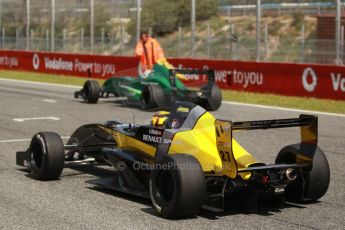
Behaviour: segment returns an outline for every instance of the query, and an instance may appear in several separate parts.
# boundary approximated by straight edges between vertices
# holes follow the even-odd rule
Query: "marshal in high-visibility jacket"
[[[142,71],[144,72],[147,70],[151,70],[153,69],[153,65],[158,63],[158,59],[159,60],[165,59],[164,52],[157,40],[149,36],[150,35],[146,32],[142,32],[140,36],[140,39],[137,44],[136,48],[135,53],[140,59],[140,63]]]

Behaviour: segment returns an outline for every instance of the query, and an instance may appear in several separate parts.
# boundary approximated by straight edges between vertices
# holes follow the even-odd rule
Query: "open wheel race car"
[[[212,111],[216,110],[221,106],[222,96],[221,90],[219,88],[215,83],[215,75],[214,70],[198,70],[176,69],[169,69],[163,65],[155,64],[152,72],[146,76],[130,77],[113,77],[106,80],[101,88],[97,81],[91,80],[86,81],[82,89],[74,94],[74,98],[80,98],[89,103],[97,103],[100,98],[107,98],[111,96],[120,97],[127,97],[128,102],[140,104],[143,109],[164,108],[171,106],[176,101],[183,101],[192,102]],[[186,87],[180,79],[185,79],[184,74],[203,75],[208,77],[208,81],[206,85],[202,86],[200,90],[190,89]]]
[[[28,150],[16,154],[17,165],[28,167],[33,178],[41,180],[53,180],[59,178],[67,161],[74,161],[82,159],[86,161],[94,160],[94,165],[100,164],[114,167],[114,176],[109,178],[100,178],[88,181],[94,185],[151,199],[153,206],[162,217],[171,218],[197,215],[201,207],[214,211],[225,210],[224,199],[228,196],[240,194],[246,197],[244,205],[255,206],[259,199],[289,200],[294,202],[315,201],[322,197],[328,189],[330,178],[330,172],[328,162],[323,152],[317,145],[317,116],[302,115],[298,118],[236,122],[218,119],[201,107],[188,102],[176,102],[169,112],[160,112],[155,114],[150,125],[137,126],[116,121],[109,121],[104,124],[90,124],[82,126],[75,131],[65,146],[58,134],[50,132],[41,132],[34,135]],[[278,154],[273,165],[262,163],[247,151],[232,137],[233,131],[279,128],[300,127],[301,133],[301,143],[284,146]]]

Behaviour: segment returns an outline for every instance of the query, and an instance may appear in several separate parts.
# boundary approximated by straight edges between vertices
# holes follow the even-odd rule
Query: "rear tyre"
[[[59,178],[62,172],[64,165],[64,160],[65,156],[64,147],[62,140],[59,135],[53,132],[41,132],[34,135],[31,141],[30,148],[31,153],[30,160],[30,167],[33,178],[41,180],[54,180]]]
[[[215,84],[213,84],[209,90],[207,85],[201,89],[203,90],[201,91],[205,91],[206,100],[203,102],[201,106],[205,108],[206,110],[210,111],[214,111],[219,109],[221,105],[222,99],[222,93],[219,87]]]
[[[161,108],[164,106],[165,102],[165,96],[163,88],[161,86],[157,85],[149,84],[151,85],[146,85],[143,89],[141,95],[141,104],[143,109]]]
[[[101,89],[98,82],[93,80],[89,80],[87,81],[86,81],[83,87],[83,91],[85,96],[85,100],[89,103],[97,103],[99,99],[100,95]]]
[[[304,168],[300,171],[296,180],[288,184],[285,190],[286,198],[287,200],[297,202],[312,202],[317,200],[323,196],[327,191],[329,186],[330,178],[330,171],[328,162],[326,157],[323,151],[318,147],[316,147],[315,154],[313,158],[312,167]],[[275,163],[296,163],[296,158],[299,152],[300,144],[295,144],[284,147],[278,154]]]
[[[160,215],[166,218],[176,218],[196,215],[199,211],[203,203],[206,196],[206,187],[204,174],[198,161],[193,156],[184,154],[176,154],[172,155],[166,155],[159,161],[155,170],[151,172],[150,183],[150,194],[153,205]]]

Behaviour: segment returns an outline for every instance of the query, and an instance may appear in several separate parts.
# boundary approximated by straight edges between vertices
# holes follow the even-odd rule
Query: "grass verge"
[[[38,82],[42,82],[60,84],[82,86],[86,80],[86,78],[81,77],[77,77],[62,75],[51,74],[35,73],[31,72],[11,71],[1,70],[0,73],[0,78],[14,79],[17,80],[25,80]],[[100,80],[96,80],[101,84],[103,84],[104,80]]]
[[[237,102],[247,103],[265,105],[278,106],[282,107],[299,109],[320,111],[325,112],[338,113],[345,114],[345,101],[339,101],[324,99],[309,98],[299,97],[292,97],[282,96],[270,94],[260,94],[254,93],[240,92],[228,90],[223,90],[223,99],[225,100]],[[43,82],[52,83],[73,85],[82,86],[85,81],[85,78],[68,76],[61,75],[45,74],[28,72],[10,71],[6,71],[2,70],[0,73],[0,78],[4,78],[20,80],[26,80],[38,82]],[[100,84],[103,84],[104,80],[98,80]]]

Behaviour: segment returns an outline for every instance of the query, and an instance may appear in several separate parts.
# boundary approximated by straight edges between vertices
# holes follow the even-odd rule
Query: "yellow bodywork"
[[[105,130],[113,136],[116,142],[119,149],[124,149],[136,151],[144,153],[147,157],[154,158],[156,153],[156,148],[155,147],[145,143],[133,137],[126,135],[114,130],[106,128]]]
[[[221,155],[222,148],[227,147],[217,145],[217,141],[215,128],[218,121],[207,111],[205,114],[201,116],[192,130],[177,132],[172,141],[169,150],[169,154],[176,154],[180,153],[191,154],[198,160],[202,167],[204,172],[210,172],[219,175],[225,175],[231,178],[237,177],[237,169],[245,168],[254,163],[258,163],[258,161],[249,153],[234,139],[229,136],[228,143],[231,139],[233,141],[228,146],[229,150],[228,151],[233,153],[233,157],[235,161],[231,161],[231,157],[228,158]],[[245,179],[249,178],[250,173],[241,173],[240,175]],[[232,150],[230,149],[232,144]],[[226,140],[223,141],[225,144]]]
[[[231,122],[227,121],[216,120],[212,114],[206,111],[197,121],[193,129],[189,130],[176,132],[171,142],[168,154],[189,154],[194,156],[199,162],[204,172],[220,176],[227,176],[230,178],[236,178],[238,169],[246,168],[250,165],[258,162],[255,158],[242,147],[236,140],[232,138],[231,126]],[[154,159],[157,149],[156,147],[145,143],[135,138],[111,129],[104,129],[108,132],[112,134],[117,144],[118,148],[138,151],[143,153],[148,157]],[[226,131],[224,135],[220,135],[217,140],[216,132],[216,128],[218,129],[221,125]],[[244,179],[248,179],[251,174],[249,173],[238,173]]]

